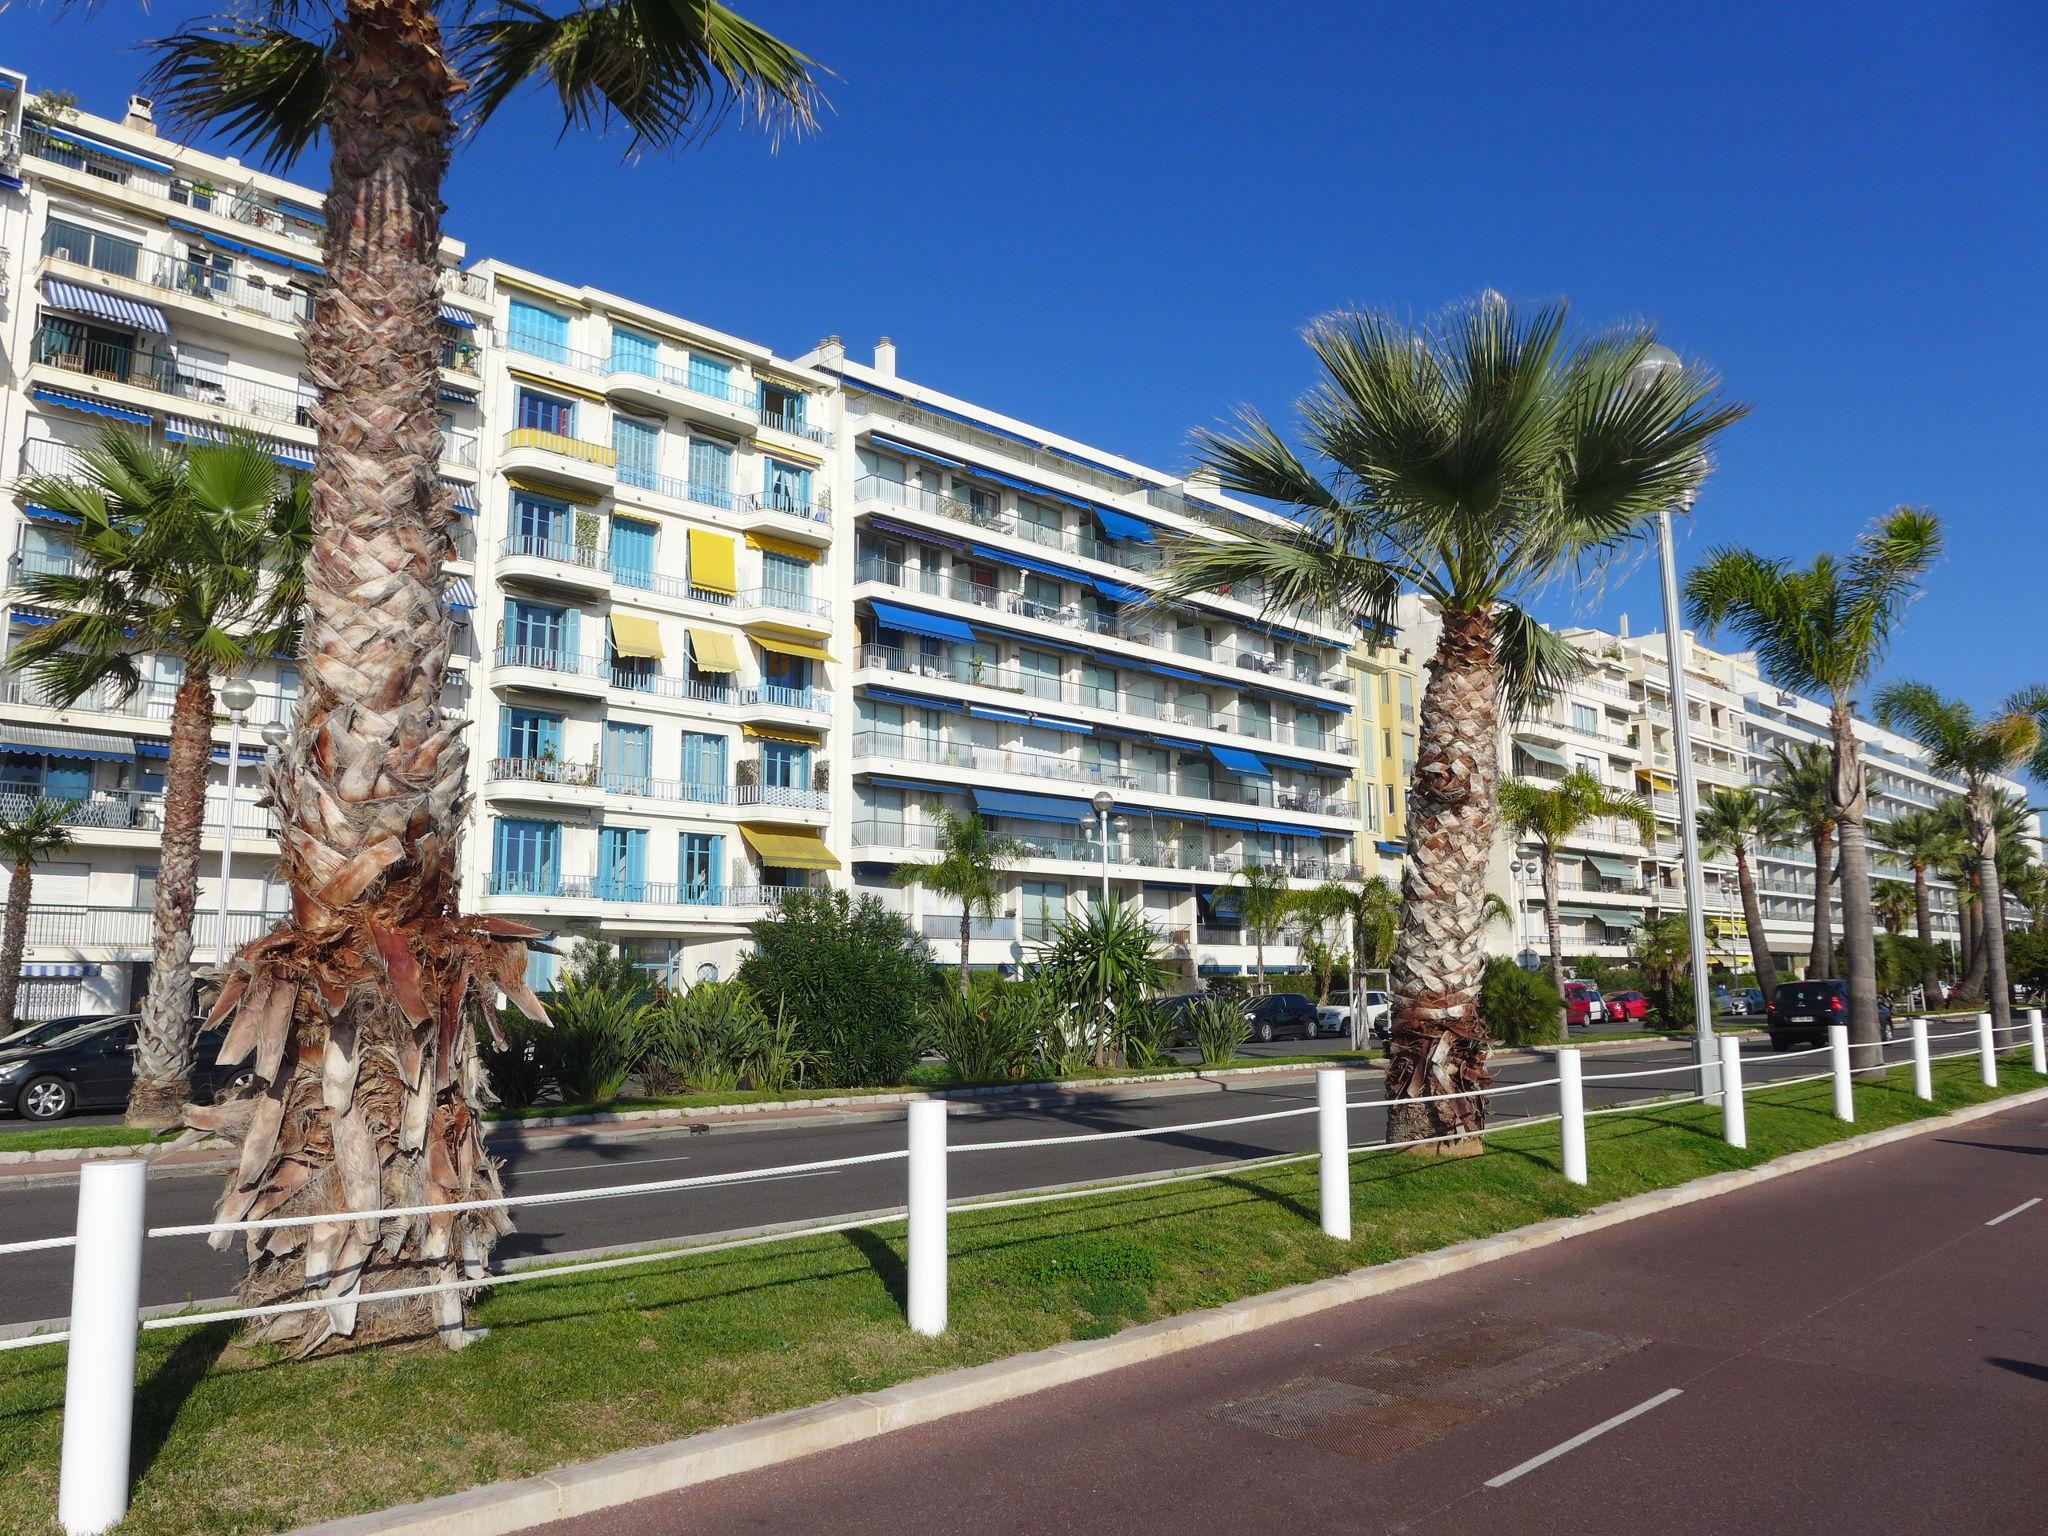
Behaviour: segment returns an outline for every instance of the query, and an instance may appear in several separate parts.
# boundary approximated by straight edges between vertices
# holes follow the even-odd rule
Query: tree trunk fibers
[[[1555,850],[1546,846],[1540,850],[1541,883],[1546,911],[1546,928],[1551,978],[1560,998],[1559,1030],[1561,1040],[1569,1034],[1569,1005],[1564,1003],[1565,969],[1562,954],[1562,932]]]
[[[174,697],[154,907],[150,975],[139,1021],[134,1077],[125,1120],[128,1125],[160,1129],[177,1123],[188,1097],[193,1057],[193,936],[215,697],[209,670],[188,660],[186,674]]]
[[[1849,1000],[1849,1034],[1858,1071],[1882,1072],[1874,945],[1875,927],[1866,833],[1867,791],[1848,701],[1837,698],[1830,709],[1836,762],[1830,797],[1839,845],[1844,961]]]
[[[1934,945],[1930,887],[1925,865],[1916,862],[1914,866],[1916,922],[1918,938],[1931,952]],[[1937,970],[1930,968],[1922,977],[1924,1006],[1931,1008],[1937,1003],[1939,989],[1939,975]]]
[[[0,1033],[11,1032],[16,1024],[21,964],[31,901],[34,865],[30,860],[20,859],[13,864],[4,920],[0,925]]]
[[[1403,868],[1400,931],[1391,967],[1392,1019],[1386,1073],[1388,1099],[1408,1099],[1489,1088],[1493,1080],[1485,1065],[1490,1043],[1478,1010],[1478,991],[1483,969],[1483,900],[1497,814],[1499,673],[1490,614],[1446,612],[1422,704],[1411,793],[1410,856]],[[1466,1138],[1484,1128],[1488,1101],[1475,1097],[1389,1108],[1390,1139],[1457,1138],[1441,1145],[1470,1151]]]
[[[1985,960],[1985,993],[2000,1045],[2010,1045],[2012,1025],[2011,994],[2007,966],[2002,883],[1997,865],[1999,850],[1996,822],[1988,786],[1977,782],[1965,794],[1965,814],[1977,859],[1977,877],[1980,890],[1979,913],[1981,926],[1979,945]]]
[[[440,710],[453,636],[440,591],[454,513],[438,482],[436,319],[442,202],[456,84],[430,0],[348,0],[329,51],[327,272],[304,337],[318,431],[299,714],[268,786],[284,827],[279,868],[292,889],[291,921],[240,952],[214,1013],[233,1022],[221,1060],[253,1064],[250,1094],[221,1108],[188,1110],[187,1123],[225,1130],[242,1144],[218,1213],[223,1221],[447,1205],[499,1197],[497,1168],[484,1151],[477,1108],[484,1088],[473,1032],[481,1017],[495,1030],[494,987],[538,1019],[542,1009],[524,983],[526,928],[499,920],[465,921],[458,911],[457,856],[467,801],[462,725]],[[259,1323],[255,1333],[305,1352],[401,1337],[466,1342],[466,1282],[482,1277],[492,1244],[509,1226],[501,1207],[255,1229],[246,1235],[245,1305],[314,1299],[330,1304]],[[420,1284],[448,1287],[434,1295],[378,1303],[376,1292]]]
[[[1981,871],[1972,870],[1966,885],[1959,888],[1959,913],[1963,935],[1962,970],[1957,991],[1965,997],[1976,999],[1984,996],[1988,959],[1984,941],[1983,908],[1981,896]]]
[[[1773,1000],[1778,981],[1775,965],[1764,925],[1753,873],[1746,848],[1738,845],[1734,851],[1740,893],[1758,987],[1767,1006]]]
[[[960,995],[963,1003],[967,1002],[970,994],[969,981],[969,966],[972,920],[972,904],[963,897],[963,910],[960,926],[960,972],[959,979]]]
[[[1815,905],[1807,979],[1827,979],[1833,976],[1833,950],[1831,896],[1834,858],[1834,835],[1832,830],[1825,829],[1815,835],[1812,841],[1815,866]]]

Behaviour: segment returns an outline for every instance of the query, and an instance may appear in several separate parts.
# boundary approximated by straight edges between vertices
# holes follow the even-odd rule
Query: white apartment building
[[[949,900],[892,886],[898,869],[933,856],[939,810],[976,811],[1027,850],[1005,881],[1002,916],[976,923],[972,964],[1016,967],[1064,915],[1101,896],[1139,904],[1168,937],[1184,977],[1243,973],[1256,959],[1231,884],[1247,864],[1284,868],[1294,885],[1356,876],[1360,835],[1352,679],[1345,663],[1358,632],[1323,613],[1264,614],[1258,592],[1236,592],[1170,606],[1154,598],[1160,536],[1273,524],[1274,517],[1216,491],[904,379],[886,339],[869,365],[850,361],[834,339],[804,359],[842,382],[845,439],[833,501],[851,512],[850,556],[838,565],[850,675],[833,744],[834,784],[852,782],[846,836],[853,886],[901,904],[945,956],[960,912]],[[1268,970],[1300,968],[1295,950],[1278,940],[1267,947]]]

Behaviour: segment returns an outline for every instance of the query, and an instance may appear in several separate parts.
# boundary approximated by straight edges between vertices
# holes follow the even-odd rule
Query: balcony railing
[[[824,429],[811,425],[796,415],[775,411],[765,406],[756,406],[756,416],[761,425],[797,438],[824,446],[831,446],[832,434]]]
[[[829,808],[829,793],[822,790],[770,785],[737,785],[733,803],[743,806],[751,805],[774,808],[810,810],[824,810]]]
[[[1180,842],[1116,836],[1111,843],[1111,864],[1223,874],[1235,873],[1249,865],[1278,869],[1292,878],[1320,880],[1359,880],[1359,868],[1348,857],[1301,853],[1211,853],[1201,838],[1192,836]],[[1025,858],[1077,863],[1098,871],[1103,863],[1101,842],[1095,838],[1050,836],[1039,830],[1023,829],[1006,833],[1016,838]],[[936,852],[939,835],[935,827],[871,821],[854,825],[853,847]]]
[[[601,678],[609,678],[612,669],[607,657],[580,655],[549,646],[533,644],[498,645],[494,657],[494,665],[501,667],[517,667],[567,675]]]
[[[748,512],[770,512],[817,524],[828,524],[832,518],[828,493],[820,491],[817,500],[810,502],[798,502],[792,497],[782,494],[757,493],[741,495],[737,499],[737,510]]]
[[[743,591],[736,596],[735,603],[741,607],[766,607],[828,620],[832,606],[830,600],[775,587],[759,587]]]
[[[513,428],[504,435],[503,446],[506,451],[525,449],[540,450],[573,460],[609,469],[616,465],[616,451],[608,445],[534,428]]]
[[[28,916],[26,943],[31,947],[75,951],[102,948],[132,951],[132,958],[144,958],[152,939],[154,920],[153,910],[99,907],[33,905]],[[253,941],[287,916],[284,912],[230,911],[226,935],[229,946],[239,946]],[[205,903],[193,918],[194,952],[207,955],[215,946],[219,925],[217,908]]]
[[[86,145],[75,144],[53,137],[44,124],[30,122],[23,127],[23,151],[37,158],[135,192],[219,216],[318,248],[324,235],[319,221],[249,187],[225,190],[203,190],[199,184],[120,160]]]
[[[123,790],[99,790],[71,801],[71,810],[63,820],[73,828],[158,833],[163,832],[164,798],[163,794]],[[236,802],[234,824],[238,836],[275,837],[278,823],[269,809],[256,805],[244,771],[243,789]],[[12,819],[25,812],[38,796],[13,788],[0,789],[0,819]],[[207,796],[201,830],[217,833],[227,827],[227,807],[224,788],[221,794]]]
[[[234,410],[266,420],[310,428],[310,395],[257,384],[228,375],[218,368],[135,347],[68,335],[46,327],[36,337],[35,362],[48,367],[110,381],[192,402]]]
[[[65,242],[62,231],[53,229],[44,236],[43,251],[46,257],[65,260],[114,277],[123,277],[158,290],[204,300],[225,309],[239,311],[285,324],[298,325],[310,319],[313,295],[306,288],[283,281],[259,282],[233,272],[143,249],[130,252],[125,249],[116,269],[103,268],[91,261],[89,252],[73,250]]]
[[[23,576],[72,575],[80,569],[74,554],[70,549],[19,550],[8,562],[10,585],[16,584]]]
[[[5,680],[4,699],[9,705],[75,712],[90,712],[168,723],[172,714],[177,685],[166,683],[143,683],[125,699],[111,685],[97,685],[71,704],[60,704],[44,686],[31,677],[13,674]],[[289,724],[299,696],[259,690],[246,722],[259,727],[273,722]],[[228,723],[226,713],[216,705],[215,724],[224,726]]]
[[[604,551],[538,535],[514,533],[502,541],[499,550],[500,557],[530,557],[604,573],[609,573],[609,559]]]
[[[1013,915],[991,918],[977,916],[971,919],[970,940],[1012,942],[1018,937],[1019,919]],[[956,946],[960,935],[960,916],[928,912],[920,917],[920,933],[927,939],[953,942]]]
[[[707,883],[632,881],[599,875],[574,875],[546,872],[492,870],[487,877],[487,893],[492,896],[587,900],[621,904],[694,907],[761,907],[778,905],[791,888]]]
[[[1049,548],[1053,548],[1139,572],[1158,570],[1164,559],[1155,544],[1107,541],[1081,529],[1057,529],[1024,522],[1007,513],[878,476],[859,476],[855,486],[856,499],[941,517],[993,533],[1011,534]]]
[[[765,684],[759,686],[745,687],[734,690],[733,701],[742,706],[764,706],[810,712],[824,712],[828,707],[819,693],[814,689]]]

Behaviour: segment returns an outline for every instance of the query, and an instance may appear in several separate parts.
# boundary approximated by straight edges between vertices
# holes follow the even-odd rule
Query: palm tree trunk
[[[1978,865],[1980,935],[1979,946],[1985,957],[1985,990],[1999,1044],[2010,1045],[2012,1024],[2011,997],[2007,966],[2002,884],[1997,865],[1999,848],[1997,830],[1987,786],[1973,785],[1965,796],[1965,808]]]
[[[1767,1006],[1774,997],[1778,980],[1774,961],[1764,926],[1758,894],[1746,849],[1738,844],[1734,851],[1740,895],[1748,931],[1753,964],[1759,988]]]
[[[1859,749],[1853,733],[1853,718],[1846,700],[1837,699],[1830,710],[1836,768],[1830,797],[1838,841],[1843,912],[1842,933],[1849,1002],[1849,1031],[1858,1070],[1882,1073],[1875,960],[1875,926],[1866,832],[1867,795]]]
[[[34,867],[32,861],[22,858],[13,865],[4,921],[0,926],[0,1034],[11,1032],[16,1024],[20,975],[31,901]]]
[[[215,1012],[235,1018],[223,1061],[253,1060],[251,1096],[217,1110],[188,1110],[187,1123],[226,1130],[243,1144],[218,1213],[225,1220],[450,1204],[499,1196],[497,1171],[482,1147],[473,1020],[495,1022],[494,987],[536,1018],[545,1016],[524,981],[526,928],[497,919],[465,923],[457,909],[460,832],[468,806],[462,724],[440,709],[453,638],[440,587],[455,515],[438,481],[436,314],[442,198],[456,86],[432,0],[348,0],[328,54],[331,173],[325,207],[327,276],[304,336],[308,372],[319,392],[300,710],[269,790],[284,826],[279,869],[292,888],[292,921],[242,951]],[[432,1337],[453,1348],[467,1341],[464,1282],[482,1276],[491,1246],[510,1224],[496,1208],[390,1220],[262,1229],[248,1235],[244,1304],[318,1299],[331,1305],[274,1318],[255,1330],[307,1353],[329,1344]],[[377,1304],[376,1291],[427,1284],[449,1287],[433,1295]]]
[[[1958,983],[1958,993],[1970,998],[1980,998],[1984,995],[1987,960],[1984,937],[1980,871],[1972,871],[1966,886],[1959,886],[1959,893],[1976,898],[1959,901],[1962,935],[1962,970]]]
[[[969,997],[969,964],[972,918],[972,908],[970,903],[963,899],[963,910],[960,927],[960,956],[959,979],[960,994],[964,1003]]]
[[[1833,882],[1834,838],[1831,830],[1824,830],[1813,837],[1813,849],[1815,868],[1815,904],[1807,979],[1827,979],[1833,975],[1833,953],[1831,891]]]
[[[1560,998],[1559,1028],[1561,1040],[1569,1034],[1569,1007],[1564,1003],[1565,971],[1561,947],[1562,926],[1559,910],[1559,887],[1554,851],[1546,847],[1540,850],[1540,875],[1545,907],[1551,978]]]
[[[1412,778],[1409,858],[1403,866],[1401,928],[1391,968],[1392,1024],[1385,1076],[1389,1100],[1486,1089],[1494,1081],[1485,1064],[1490,1041],[1479,1013],[1478,993],[1484,960],[1483,910],[1487,868],[1497,821],[1499,674],[1490,614],[1446,612],[1419,714],[1417,756]],[[1484,1128],[1486,1100],[1464,1098],[1389,1109],[1391,1140],[1457,1136],[1439,1149],[1474,1150],[1464,1136]]]
[[[1930,887],[1925,865],[1916,862],[1914,866],[1916,921],[1918,937],[1931,954],[1934,945]],[[1922,976],[1923,1006],[1930,1008],[1936,1003],[1939,986],[1939,975],[1937,970],[1931,968]]]
[[[186,675],[174,696],[153,920],[150,975],[139,1019],[134,1076],[125,1120],[131,1126],[161,1128],[176,1124],[188,1097],[193,1057],[193,936],[215,696],[209,669],[188,659]]]

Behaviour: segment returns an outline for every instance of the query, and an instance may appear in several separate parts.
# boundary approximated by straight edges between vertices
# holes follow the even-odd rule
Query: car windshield
[[[102,1036],[110,1037],[123,1032],[132,1035],[135,1023],[133,1019],[111,1021],[101,1017],[73,1027],[37,1044],[36,1049],[64,1049],[90,1042]]]

